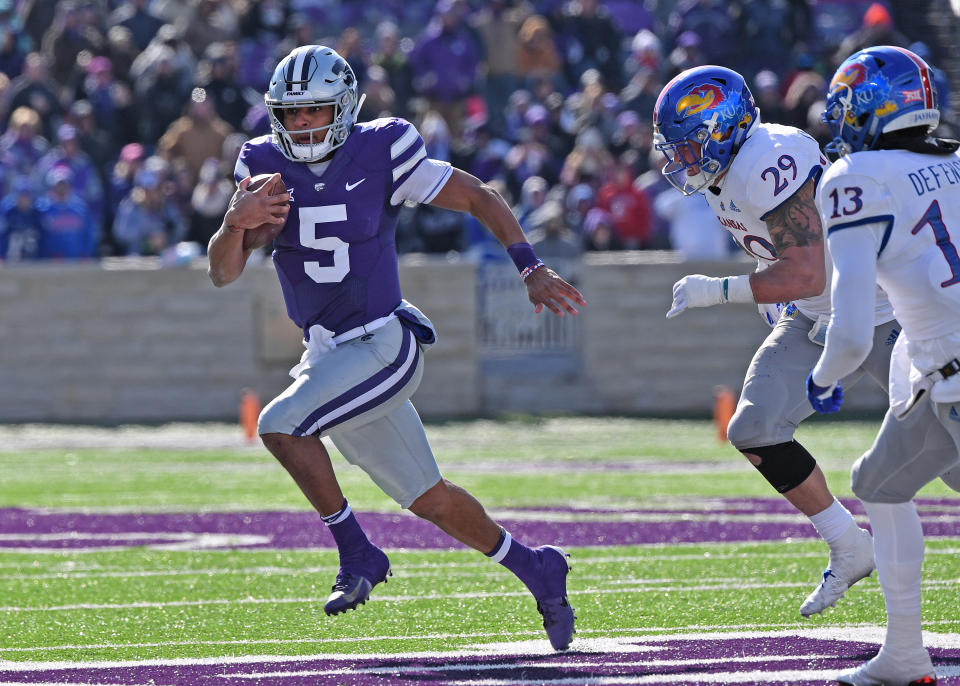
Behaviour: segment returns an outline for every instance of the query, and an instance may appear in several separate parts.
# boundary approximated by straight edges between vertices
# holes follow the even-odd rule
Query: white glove
[[[685,276],[673,285],[673,300],[671,309],[667,312],[666,317],[671,318],[692,307],[707,307],[728,302],[754,302],[748,275],[729,277],[710,277],[698,274]]]

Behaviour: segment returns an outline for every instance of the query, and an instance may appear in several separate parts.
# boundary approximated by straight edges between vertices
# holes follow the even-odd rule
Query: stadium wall
[[[235,419],[241,390],[251,387],[266,401],[288,385],[287,371],[302,352],[299,333],[286,317],[276,278],[268,264],[251,266],[240,280],[221,290],[211,286],[204,265],[163,269],[154,261],[107,260],[100,264],[41,264],[0,269],[3,315],[0,336],[0,422],[87,422],[111,424],[140,421]],[[400,276],[404,293],[434,320],[441,342],[428,353],[425,378],[414,399],[423,416],[434,418],[517,412],[564,412],[646,415],[709,415],[715,386],[726,385],[737,393],[752,353],[768,331],[753,306],[731,305],[693,311],[666,321],[673,281],[690,272],[717,275],[748,272],[749,263],[680,262],[670,253],[589,253],[579,265],[577,283],[589,303],[577,319],[566,318],[558,327],[577,327],[561,348],[532,344],[514,349],[483,347],[478,331],[478,269],[469,262],[414,256],[403,257]],[[865,382],[850,397],[850,408],[873,410],[885,407],[885,396]],[[516,306],[535,323],[554,315],[530,313],[518,288]]]

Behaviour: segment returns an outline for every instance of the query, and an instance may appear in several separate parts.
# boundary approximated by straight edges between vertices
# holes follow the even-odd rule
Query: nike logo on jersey
[[[318,183],[314,184],[314,187],[315,191],[321,191],[325,188],[325,183],[320,182],[322,183]]]
[[[346,190],[349,191],[356,187],[365,181],[365,177],[352,184],[350,183],[346,183],[345,186]]]

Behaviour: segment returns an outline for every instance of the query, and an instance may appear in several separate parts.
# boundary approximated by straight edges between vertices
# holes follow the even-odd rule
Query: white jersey
[[[877,254],[877,280],[889,296],[898,320],[908,336],[910,356],[919,370],[930,371],[960,355],[960,257],[955,239],[960,236],[960,152],[949,155],[929,155],[899,150],[859,152],[843,158],[828,169],[821,184],[819,203],[828,234],[844,230],[870,231]]]
[[[765,221],[772,213],[791,197],[811,178],[819,180],[828,163],[815,140],[800,129],[783,125],[759,123],[738,152],[719,185],[719,195],[705,189],[704,195],[720,221],[741,248],[757,259],[759,272],[779,260]],[[793,301],[801,313],[814,320],[831,312],[829,283],[832,270],[832,262],[824,239],[824,254],[827,286],[822,294]],[[893,319],[892,310],[884,295],[878,288],[875,321],[877,325]]]

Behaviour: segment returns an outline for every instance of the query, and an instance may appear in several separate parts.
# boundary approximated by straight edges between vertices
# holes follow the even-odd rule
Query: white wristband
[[[723,302],[748,303],[754,303],[755,301],[752,289],[750,283],[750,275],[741,275],[737,276],[723,277],[721,285]]]

